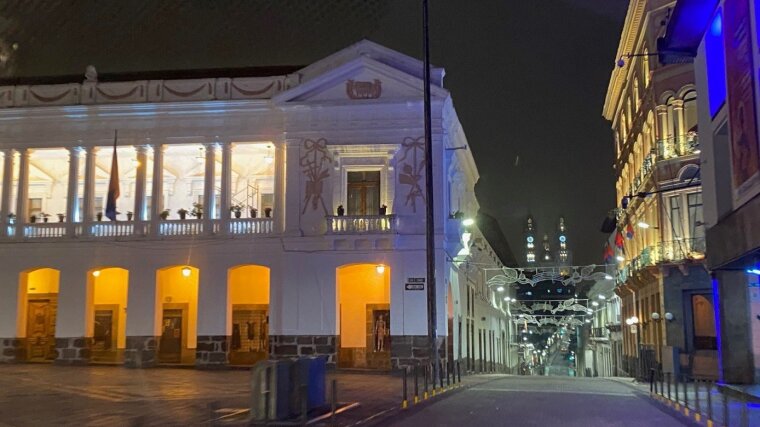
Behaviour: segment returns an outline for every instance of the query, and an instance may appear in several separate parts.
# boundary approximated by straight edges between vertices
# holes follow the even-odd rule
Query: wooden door
[[[183,343],[183,332],[182,330],[183,310],[179,309],[163,309],[162,334],[160,339],[159,352],[159,361],[163,363],[180,363],[181,359]]]
[[[54,302],[49,299],[43,299],[39,300],[29,300],[27,310],[27,329],[28,359],[31,361],[43,361],[55,359],[55,327],[56,315],[55,310],[56,306]]]

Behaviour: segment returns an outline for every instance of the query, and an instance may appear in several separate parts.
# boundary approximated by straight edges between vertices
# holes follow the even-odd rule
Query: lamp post
[[[656,360],[658,371],[662,370],[661,369],[662,357],[662,341],[660,338],[661,330],[660,323],[662,319],[658,312],[651,313],[651,318],[654,322],[655,329],[654,334],[654,338],[656,341]]]
[[[642,368],[641,366],[642,362],[641,357],[641,334],[639,330],[639,318],[635,315],[625,320],[626,324],[630,326],[632,333],[636,334],[637,340],[636,356],[637,358],[637,378],[641,378],[641,372]]]
[[[422,0],[423,38],[423,73],[424,107],[425,175],[426,199],[426,266],[428,318],[428,333],[430,357],[433,367],[433,380],[439,378],[439,356],[437,342],[437,317],[435,271],[435,245],[433,176],[432,167],[432,140],[431,109],[430,76],[429,43],[429,32],[428,23],[429,19],[428,0]]]

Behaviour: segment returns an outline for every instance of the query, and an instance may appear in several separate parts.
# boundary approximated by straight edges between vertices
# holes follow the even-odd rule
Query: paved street
[[[599,426],[623,426],[659,427],[682,426],[681,422],[651,403],[648,397],[628,385],[610,379],[539,376],[515,376],[501,378],[463,390],[410,415],[406,418],[392,424],[399,427],[440,426],[576,426],[580,427]]]

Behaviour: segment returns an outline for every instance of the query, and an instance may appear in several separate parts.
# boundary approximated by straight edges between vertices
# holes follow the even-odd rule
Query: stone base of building
[[[428,335],[423,336],[391,336],[391,364],[393,369],[397,369],[412,366],[428,364],[430,360],[430,349]],[[445,346],[444,348],[445,337],[439,336],[436,344],[438,349],[441,360],[445,360]]]
[[[126,340],[126,349],[124,355],[124,366],[130,368],[146,368],[155,367],[158,361],[157,356],[157,351],[158,337],[152,336],[128,336]]]
[[[328,367],[335,367],[337,360],[337,337],[330,335],[326,336],[318,335],[278,335],[274,336],[270,336],[270,358],[277,359],[298,357],[305,356],[326,356]]]
[[[63,365],[85,365],[90,362],[91,354],[91,349],[93,342],[93,338],[89,337],[77,337],[59,338],[55,338],[56,358],[53,363]]]
[[[11,363],[20,362],[26,360],[26,352],[25,339],[21,338],[0,338],[0,363]]]
[[[227,336],[216,335],[214,336],[197,336],[196,359],[195,365],[198,369],[215,369],[224,368],[229,365],[229,353],[231,337]]]

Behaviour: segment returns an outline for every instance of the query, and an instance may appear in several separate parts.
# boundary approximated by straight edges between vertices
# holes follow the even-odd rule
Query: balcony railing
[[[695,132],[690,132],[686,134],[657,141],[656,153],[659,159],[668,159],[687,155],[694,154],[699,150],[699,143],[698,134]]]
[[[66,236],[66,223],[42,223],[38,224],[34,224],[25,224],[23,227],[24,231],[23,236],[30,239],[49,238],[56,238]]]
[[[229,229],[230,234],[237,235],[269,234],[273,233],[274,227],[274,223],[272,218],[237,218],[230,220]]]
[[[396,220],[396,215],[370,215],[360,216],[329,216],[326,218],[327,222],[327,230],[328,234],[351,234],[374,233],[394,233],[396,226],[395,224]]]
[[[196,219],[194,220],[166,220],[161,222],[159,226],[159,234],[162,236],[190,236],[202,234],[204,229],[204,221]]]
[[[596,327],[591,329],[591,331],[590,336],[594,338],[605,338],[609,336],[609,330],[605,327]]]
[[[688,260],[697,260],[705,258],[706,248],[706,242],[704,237],[683,239],[661,242],[655,245],[644,248],[638,256],[630,261],[627,265],[617,271],[617,278],[619,283],[625,282],[630,275],[644,268],[666,263],[675,263]]]
[[[138,224],[131,222],[101,222],[94,224],[92,224],[90,234],[93,237],[124,237],[136,235],[143,235],[147,234],[147,227],[145,223]]]

